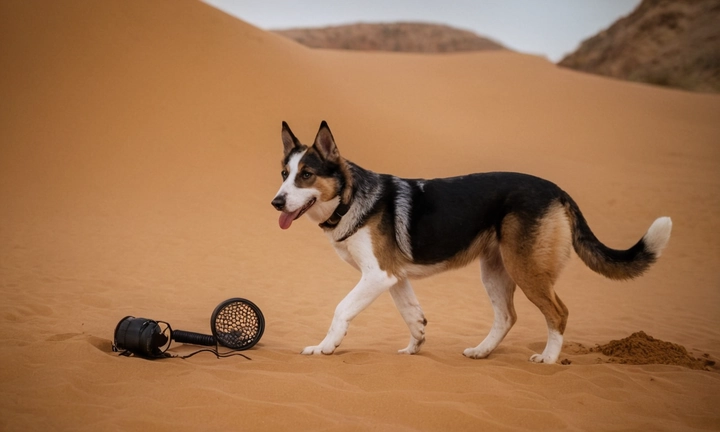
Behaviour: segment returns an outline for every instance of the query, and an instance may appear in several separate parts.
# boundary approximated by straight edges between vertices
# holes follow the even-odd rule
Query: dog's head
[[[317,222],[327,221],[342,200],[348,202],[350,190],[349,184],[350,180],[346,162],[340,155],[331,132],[326,122],[322,121],[313,145],[309,147],[300,143],[290,129],[286,122],[282,122],[282,140],[284,151],[281,174],[284,182],[271,203],[280,213],[279,224],[282,229],[288,229],[294,220],[307,213],[310,218]]]

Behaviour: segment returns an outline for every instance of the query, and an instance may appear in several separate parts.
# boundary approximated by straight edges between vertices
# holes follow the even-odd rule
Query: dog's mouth
[[[279,220],[279,225],[282,230],[287,229],[291,226],[292,222],[302,216],[306,211],[312,207],[316,201],[316,198],[313,198],[301,208],[293,212],[288,212],[282,211]]]

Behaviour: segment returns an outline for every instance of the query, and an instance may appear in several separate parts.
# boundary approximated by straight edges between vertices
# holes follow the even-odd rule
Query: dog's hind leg
[[[502,341],[516,321],[517,317],[514,307],[513,298],[515,290],[515,284],[505,269],[498,251],[490,256],[482,259],[481,266],[483,284],[489,296],[494,312],[494,320],[491,330],[484,340],[476,347],[466,349],[463,353],[467,358],[486,358]]]
[[[538,363],[556,363],[561,351],[564,333],[568,318],[568,309],[554,292],[554,285],[560,273],[570,256],[571,244],[571,232],[566,213],[561,206],[554,206],[547,210],[541,221],[530,231],[516,218],[508,218],[503,225],[505,239],[500,248],[504,264],[509,274],[526,295],[530,301],[538,307],[545,317],[548,331],[548,339],[544,352],[530,356],[530,361]]]
[[[530,361],[537,363],[555,363],[560,355],[563,343],[563,335],[567,323],[568,315],[568,309],[554,292],[553,285],[545,281],[541,280],[527,286],[520,285],[529,300],[537,306],[546,318],[548,333],[548,338],[546,346],[541,354],[535,354],[531,356]]]
[[[402,354],[415,354],[419,351],[421,346],[425,341],[425,326],[427,323],[422,310],[408,279],[402,279],[389,290],[395,303],[402,316],[409,328],[411,334],[408,346],[404,349],[397,351]]]

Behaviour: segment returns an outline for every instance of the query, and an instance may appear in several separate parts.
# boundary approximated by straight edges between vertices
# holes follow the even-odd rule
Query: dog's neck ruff
[[[346,215],[350,208],[353,202],[353,197],[351,195],[348,203],[343,202],[343,197],[347,188],[352,186],[348,185],[346,180],[343,184],[339,194],[340,203],[339,204],[329,218],[325,221],[319,224],[320,227],[324,229],[334,229],[340,222],[342,218]]]
[[[334,242],[343,242],[357,232],[366,222],[368,215],[376,205],[384,190],[384,186],[379,175],[371,171],[363,169],[348,161],[349,172],[352,176],[351,184],[346,183],[339,193],[340,203],[329,218],[319,226],[329,234]],[[345,188],[352,188],[348,202],[344,202]]]
[[[352,201],[349,203],[345,203],[341,202],[336,208],[332,215],[325,221],[318,225],[323,228],[326,229],[331,229],[336,227],[340,222],[343,216],[347,213],[350,208]]]

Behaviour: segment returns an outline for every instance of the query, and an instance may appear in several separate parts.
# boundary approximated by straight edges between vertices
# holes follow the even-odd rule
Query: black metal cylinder
[[[147,357],[157,357],[162,356],[163,352],[161,348],[165,345],[167,339],[156,321],[150,319],[127,316],[120,321],[116,327],[115,334],[115,344],[118,349],[126,350],[135,354]]]

